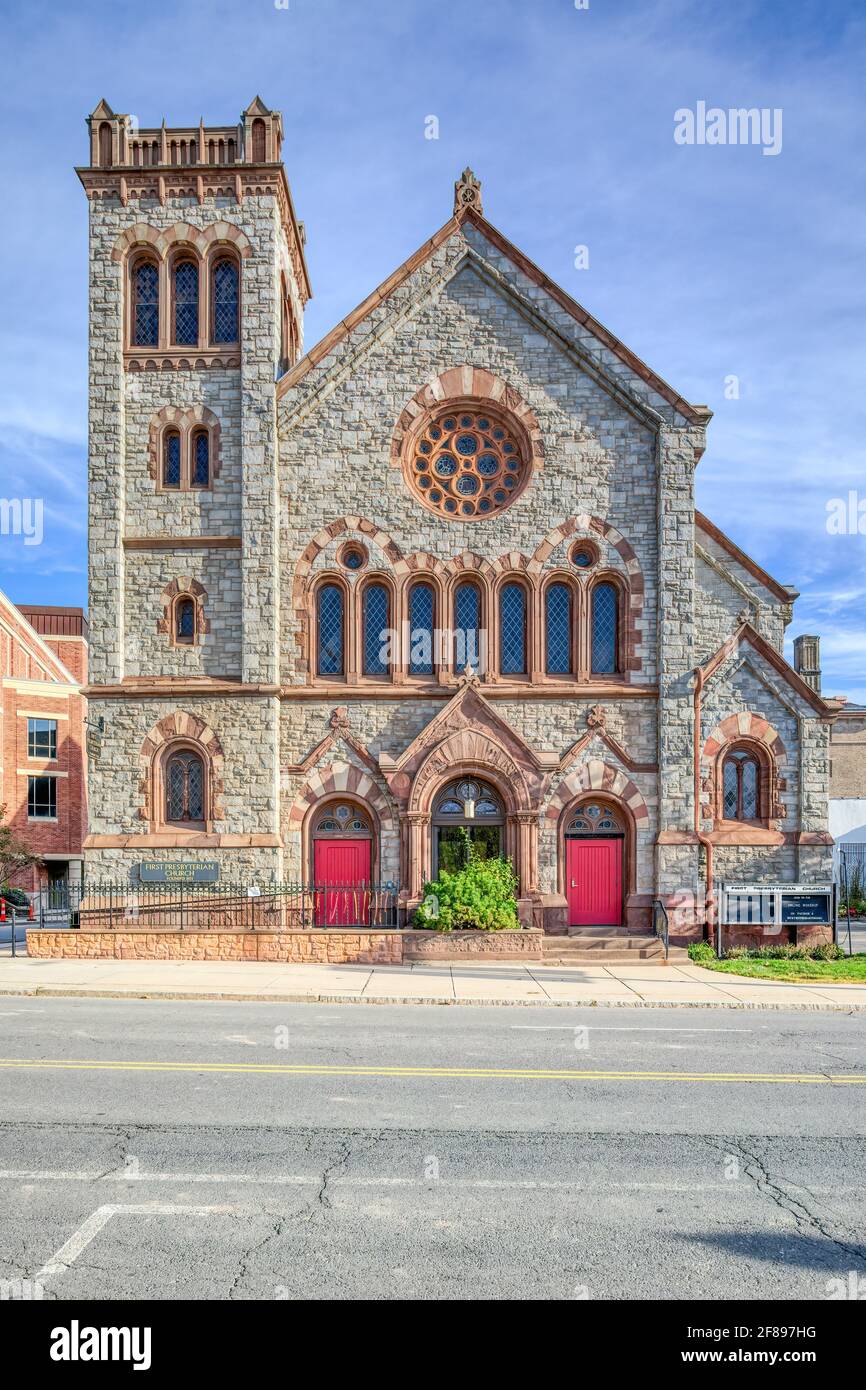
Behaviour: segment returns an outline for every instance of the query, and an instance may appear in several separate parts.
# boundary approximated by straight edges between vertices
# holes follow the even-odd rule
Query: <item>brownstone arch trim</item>
[[[738,740],[752,740],[766,746],[777,763],[787,762],[787,752],[785,744],[775,728],[765,719],[755,714],[746,712],[727,717],[716,726],[705,742],[702,756],[711,763],[725,746]]]
[[[159,720],[150,731],[142,744],[139,755],[141,805],[138,814],[140,819],[149,823],[153,830],[162,827],[162,817],[159,811],[162,788],[162,766],[172,745],[192,747],[202,758],[205,769],[205,794],[206,828],[210,833],[215,822],[224,819],[224,752],[217,734],[201,717],[181,711],[176,711]]]
[[[192,436],[196,429],[207,429],[209,436],[209,473],[211,481],[220,475],[221,467],[221,428],[218,416],[206,406],[200,405],[183,409],[170,405],[164,407],[153,416],[150,424],[148,446],[148,471],[151,478],[159,483],[163,447],[163,439],[167,429],[177,429],[181,436],[182,448],[188,455]]]
[[[296,797],[289,813],[289,830],[301,833],[312,808],[325,799],[342,794],[366,803],[376,814],[380,831],[387,830],[396,834],[398,827],[394,811],[388,799],[370,774],[348,763],[335,763],[319,772],[313,772],[307,778],[302,789]]]
[[[207,592],[201,584],[190,576],[182,576],[170,581],[162,591],[163,617],[157,621],[156,628],[158,633],[169,637],[171,645],[178,645],[176,635],[177,628],[174,619],[174,610],[178,600],[188,598],[193,601],[195,608],[195,638],[209,634],[211,629],[210,620],[206,617],[205,606],[208,597]]]
[[[588,792],[596,792],[600,795],[606,794],[621,801],[628,810],[636,825],[649,821],[649,808],[639,788],[622,770],[599,759],[590,759],[564,777],[550,798],[545,814],[546,822],[557,825],[564,809]]]
[[[479,729],[463,728],[445,737],[426,757],[416,772],[409,794],[406,812],[411,815],[429,815],[437,791],[448,781],[467,775],[477,775],[493,783],[501,793],[508,814],[537,811],[524,772],[503,745],[489,734]]]
[[[488,402],[516,420],[525,435],[528,448],[526,462],[528,483],[536,470],[544,466],[545,446],[537,416],[523,396],[503,379],[484,369],[463,365],[443,372],[418,391],[407,404],[399,417],[391,445],[391,466],[402,467],[404,447],[428,415],[451,402]]]
[[[253,247],[244,232],[231,224],[221,221],[202,230],[184,222],[178,222],[166,229],[158,229],[147,223],[137,223],[119,234],[114,243],[111,254],[113,261],[122,262],[133,248],[150,247],[160,259],[164,259],[172,246],[183,244],[194,248],[203,259],[215,243],[232,246],[242,258],[248,258],[252,253]]]
[[[347,515],[330,523],[317,533],[305,548],[295,566],[292,585],[292,603],[295,613],[301,615],[296,634],[296,645],[303,657],[313,640],[313,622],[309,612],[311,571],[318,556],[336,539],[351,532],[362,535],[378,547],[391,563],[395,579],[409,573],[410,565],[401,548],[388,533],[366,518],[356,515]]]
[[[786,808],[781,799],[781,793],[787,790],[787,781],[780,773],[788,762],[787,749],[779,733],[766,719],[751,712],[742,712],[727,717],[718,724],[706,740],[702,752],[702,771],[701,788],[703,795],[701,810],[702,819],[720,827],[725,820],[724,807],[724,764],[728,751],[736,749],[751,752],[757,760],[759,768],[758,811],[757,821],[768,828],[786,818]],[[753,822],[736,822],[745,827]]]
[[[602,518],[586,514],[579,514],[558,525],[548,532],[535,551],[528,564],[529,573],[540,575],[547,560],[564,541],[589,532],[601,537],[620,555],[625,571],[625,610],[623,614],[624,638],[624,674],[642,669],[641,651],[643,639],[642,625],[646,586],[642,568],[633,547],[617,528]],[[590,583],[594,583],[594,574],[587,577]],[[612,571],[610,578],[618,578],[616,571]],[[599,571],[599,578],[608,577]],[[602,563],[598,571],[605,569]]]

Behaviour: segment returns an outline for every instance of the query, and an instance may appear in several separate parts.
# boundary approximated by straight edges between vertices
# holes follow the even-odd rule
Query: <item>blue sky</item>
[[[827,534],[827,502],[856,488],[864,501],[864,349],[866,258],[862,169],[866,135],[866,10],[854,0],[591,0],[586,10],[567,0],[295,0],[281,10],[270,0],[79,1],[37,10],[0,0],[5,252],[0,259],[0,497],[44,497],[45,541],[37,546],[0,534],[0,586],[16,601],[86,603],[86,203],[72,167],[88,157],[84,118],[101,96],[145,125],[232,122],[256,93],[284,114],[286,163],[299,214],[306,222],[314,294],[305,326],[310,346],[448,218],[454,177],[469,163],[483,180],[486,215],[687,398],[716,411],[697,478],[698,505],[783,582],[795,582],[802,592],[790,632],[821,632],[826,691],[866,702],[866,536]],[[782,108],[784,144],[775,158],[755,146],[679,146],[673,140],[674,112],[703,100],[710,106]],[[428,115],[439,117],[439,140],[423,138]],[[575,269],[575,246],[589,247],[589,269]],[[739,399],[725,399],[728,377],[739,379]]]

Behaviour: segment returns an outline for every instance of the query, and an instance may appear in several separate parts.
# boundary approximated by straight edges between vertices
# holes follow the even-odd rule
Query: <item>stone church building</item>
[[[695,508],[695,478],[712,412],[683,398],[486,220],[479,181],[464,172],[447,222],[313,348],[304,344],[303,314],[310,295],[304,241],[281,159],[282,118],[256,98],[235,126],[141,129],[101,101],[89,119],[90,163],[78,170],[90,207],[90,707],[88,875],[134,881],[141,861],[216,861],[224,882],[395,883],[409,911],[437,870],[459,863],[466,831],[482,853],[509,855],[518,875],[521,920],[557,934],[584,924],[647,931],[655,898],[680,909],[679,935],[701,935],[708,898],[720,882],[819,881],[829,877],[828,744],[837,707],[782,655],[796,592],[773,578]]]

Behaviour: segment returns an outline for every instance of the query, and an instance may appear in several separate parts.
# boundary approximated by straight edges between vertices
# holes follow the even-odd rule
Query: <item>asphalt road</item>
[[[46,1298],[527,1298],[827,1298],[833,1279],[866,1278],[866,1029],[862,1015],[676,1010],[565,1010],[381,1007],[50,999],[0,999],[0,1277],[15,1296],[39,1282]]]

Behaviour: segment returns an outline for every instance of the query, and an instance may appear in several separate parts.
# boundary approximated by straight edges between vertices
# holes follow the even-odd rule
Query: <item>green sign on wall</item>
[[[185,883],[211,883],[219,880],[219,864],[215,861],[145,861],[138,864],[139,880],[144,883]]]

